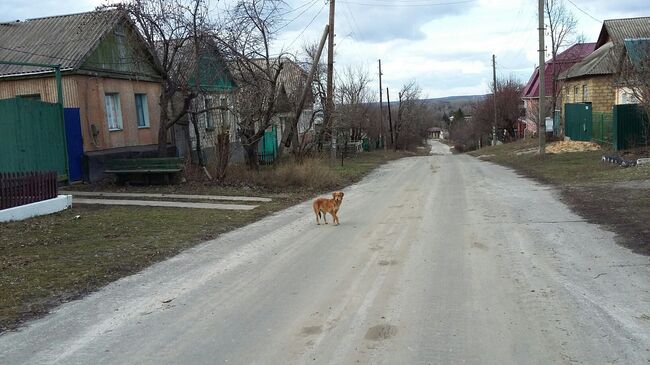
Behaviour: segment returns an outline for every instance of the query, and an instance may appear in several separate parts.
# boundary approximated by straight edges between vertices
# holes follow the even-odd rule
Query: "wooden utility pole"
[[[384,136],[383,127],[384,129],[383,120],[383,110],[382,93],[383,95],[382,81],[381,76],[382,78],[381,63],[381,59],[378,60],[379,68],[379,84],[380,98],[379,102],[380,108],[380,141],[383,141],[383,145],[385,152],[387,148],[386,143]]]
[[[544,22],[544,0],[538,0],[538,18],[539,26],[538,24],[539,38],[539,65],[538,69],[539,81],[539,99],[538,106],[539,110],[538,123],[539,151],[539,155],[543,156],[545,152],[545,136],[546,132],[545,119],[545,109],[544,104],[545,100],[545,78],[544,74],[545,64],[545,57],[544,34],[545,29]]]
[[[388,111],[389,127],[389,131],[391,140],[391,144],[395,145],[394,144],[393,132],[392,123],[392,117],[391,112],[390,105],[389,88],[387,88],[387,97]]]
[[[282,151],[283,147],[290,147],[294,135],[297,135],[298,131],[298,124],[309,92],[312,88],[312,85],[315,73],[318,66],[326,38],[328,37],[329,27],[330,26],[326,25],[316,53],[307,79],[294,115],[294,119],[292,120],[289,132],[285,134],[284,139],[280,145],[280,151]],[[297,147],[301,146],[294,146],[294,151]]]
[[[493,94],[494,114],[494,118],[492,132],[492,145],[494,146],[496,145],[496,141],[497,115],[497,91],[496,72],[495,61],[495,57],[494,53],[492,57],[493,75]]]
[[[336,140],[333,125],[333,117],[335,106],[333,98],[333,74],[334,52],[334,28],[335,6],[335,0],[330,0],[329,17],[329,25],[328,48],[327,75],[327,95],[326,118],[326,125],[330,131],[331,135],[331,155],[332,161],[336,161]]]

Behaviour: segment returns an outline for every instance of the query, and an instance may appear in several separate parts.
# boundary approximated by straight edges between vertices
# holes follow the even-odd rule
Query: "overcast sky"
[[[336,0],[336,66],[358,65],[368,70],[374,77],[377,85],[377,60],[382,59],[383,85],[396,91],[407,81],[416,80],[427,97],[436,97],[487,93],[492,74],[491,63],[492,54],[496,55],[498,76],[514,75],[525,84],[537,63],[537,1],[533,0]],[[287,23],[274,46],[296,53],[304,43],[318,41],[327,20],[328,8],[325,0],[287,0]],[[604,19],[650,16],[650,1],[646,0],[565,0],[566,7],[578,18],[578,29],[587,41],[596,41]],[[6,21],[93,10],[103,0],[78,0],[74,2],[47,0],[1,0],[0,5],[0,20]]]

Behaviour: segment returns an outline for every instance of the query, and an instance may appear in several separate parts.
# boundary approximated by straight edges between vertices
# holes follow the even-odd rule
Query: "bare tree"
[[[369,104],[372,94],[369,87],[371,80],[368,71],[360,67],[347,66],[339,73],[337,73],[337,87],[335,95],[337,105],[337,119],[336,128],[340,130],[347,130],[352,141],[358,141],[367,129],[369,120]]]
[[[246,153],[246,160],[250,169],[258,169],[258,145],[268,127],[272,125],[272,119],[276,114],[276,106],[279,94],[278,83],[283,67],[284,52],[274,55],[271,51],[271,43],[281,22],[281,10],[284,2],[280,0],[239,0],[230,11],[227,23],[217,34],[217,38],[225,53],[238,86],[234,102],[237,116],[238,132]]]
[[[426,135],[424,124],[424,105],[420,102],[421,90],[415,81],[411,81],[402,87],[398,94],[399,102],[396,121],[394,128],[394,149],[405,149],[412,145],[420,142]]]
[[[198,90],[189,83],[193,73],[187,69],[188,57],[195,53],[186,50],[196,47],[208,37],[208,31],[211,27],[207,14],[207,6],[205,0],[133,0],[133,1],[105,6],[104,8],[117,9],[126,13],[130,18],[137,29],[135,36],[140,37],[148,51],[147,60],[161,78],[162,86],[159,103],[160,107],[160,124],[158,132],[158,154],[164,157],[167,153],[167,137],[169,129],[186,116],[194,99],[198,94]],[[180,103],[174,105],[174,99],[181,99]],[[145,62],[144,58],[135,62]],[[199,67],[197,62],[194,67]]]
[[[294,157],[299,164],[303,164],[305,155],[310,149],[314,147],[314,143],[318,143],[320,135],[316,135],[315,126],[316,118],[323,113],[323,108],[326,102],[326,89],[325,85],[326,79],[326,64],[317,58],[319,45],[318,43],[304,45],[304,64],[310,67],[315,67],[310,91],[313,102],[313,106],[311,114],[306,124],[299,127],[294,125],[296,135],[295,142],[292,146]],[[318,132],[322,133],[324,128]]]
[[[545,13],[548,31],[551,42],[551,53],[552,57],[551,64],[551,70],[552,84],[550,92],[551,100],[551,113],[556,110],[561,90],[559,83],[559,77],[562,70],[556,63],[558,52],[569,45],[582,38],[580,35],[576,36],[577,20],[573,14],[566,8],[563,0],[545,0]],[[540,65],[540,67],[545,67],[545,65]]]

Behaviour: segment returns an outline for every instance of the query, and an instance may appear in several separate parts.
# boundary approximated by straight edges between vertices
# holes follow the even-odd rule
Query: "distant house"
[[[594,52],[569,69],[564,76],[563,98],[565,103],[591,103],[593,112],[611,112],[613,105],[634,102],[630,97],[629,86],[618,83],[617,76],[622,59],[625,55],[625,39],[637,39],[650,37],[650,17],[634,18],[605,20],[596,43]]]
[[[101,178],[102,161],[112,157],[155,153],[160,111],[158,100],[161,90],[160,78],[150,62],[150,56],[137,31],[127,16],[118,11],[110,10],[39,18],[0,24],[0,59],[6,61],[61,65],[64,101],[64,107],[76,112],[83,142],[83,152],[87,162],[86,177],[90,180]],[[57,96],[53,72],[49,68],[14,65],[0,65],[0,99],[19,97],[27,97],[55,103]]]
[[[238,141],[236,120],[234,116],[233,107],[232,93],[236,86],[234,79],[216,45],[211,40],[202,40],[197,63],[193,47],[187,41],[181,52],[185,53],[179,59],[184,63],[183,67],[188,74],[187,79],[190,87],[194,87],[199,94],[192,102],[188,113],[174,126],[172,138],[180,156],[191,156],[193,160],[197,159],[197,142],[198,140],[205,162],[209,161],[216,156],[218,133],[225,133],[229,135],[231,150],[238,151],[238,146],[234,143]],[[179,94],[173,104],[179,107],[184,102]],[[235,160],[242,154],[233,153]]]
[[[308,73],[302,66],[287,57],[283,57],[278,61],[273,62],[282,62],[282,67],[277,82],[276,88],[277,98],[271,125],[268,129],[268,133],[264,140],[264,145],[269,146],[268,140],[274,140],[272,148],[276,151],[282,140],[282,137],[288,134],[290,125],[299,101],[306,84]],[[314,97],[309,88],[304,107],[298,122],[298,133],[302,134],[314,129],[315,126],[310,126],[310,120],[314,105]],[[229,66],[236,83],[245,85],[246,81],[239,81],[244,77],[250,76],[241,74],[248,71],[242,71],[236,63],[230,63]],[[264,59],[257,59],[252,62],[262,63]],[[238,112],[235,107],[233,111],[236,119]],[[294,142],[298,135],[293,136]],[[263,153],[268,153],[268,151],[260,151]]]
[[[544,87],[545,87],[546,103],[550,102],[553,91],[553,74],[560,75],[594,51],[596,43],[579,43],[571,46],[557,55],[557,57],[546,62],[544,68],[545,78]],[[524,87],[522,97],[524,101],[526,130],[531,133],[537,133],[536,121],[538,117],[539,93],[539,67],[537,67]],[[556,83],[558,98],[556,107],[560,107],[563,104],[561,91],[562,87],[562,82]],[[549,108],[552,106],[546,104]]]
[[[440,139],[442,132],[442,128],[436,127],[432,127],[427,130],[429,137],[429,138],[436,139]]]

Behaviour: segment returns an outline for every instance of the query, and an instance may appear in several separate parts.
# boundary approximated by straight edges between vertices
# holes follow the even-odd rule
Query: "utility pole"
[[[380,98],[379,102],[380,106],[380,141],[383,141],[384,152],[387,148],[386,143],[384,136],[383,127],[384,129],[383,122],[383,107],[382,96],[383,92],[382,83],[381,75],[382,77],[381,64],[381,59],[378,60],[379,70],[379,84]]]
[[[336,161],[336,139],[333,124],[333,117],[335,106],[333,99],[333,74],[334,52],[334,28],[335,6],[335,0],[329,0],[330,4],[329,13],[329,25],[328,48],[327,73],[327,102],[326,111],[327,109],[326,125],[329,129],[331,134],[331,157],[332,161]]]
[[[391,144],[394,145],[393,133],[392,122],[392,117],[391,112],[390,105],[389,88],[387,88],[387,97],[388,109],[389,129],[390,136],[391,140]]]
[[[545,61],[544,30],[545,30],[544,21],[544,0],[538,0],[538,19],[539,23],[538,27],[539,35],[539,65],[538,69],[539,81],[539,100],[538,107],[539,111],[538,122],[539,151],[539,155],[543,156],[545,152],[545,135],[546,133],[544,105],[545,93],[545,75],[544,77]]]
[[[492,57],[493,75],[493,91],[494,113],[494,119],[492,131],[492,145],[495,146],[496,144],[496,139],[497,117],[497,91],[496,72],[495,61],[495,57],[494,53]]]

